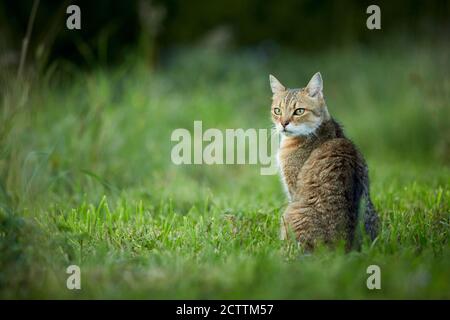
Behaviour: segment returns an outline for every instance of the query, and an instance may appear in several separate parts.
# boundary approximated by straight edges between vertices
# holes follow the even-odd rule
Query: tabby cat
[[[282,139],[278,155],[278,159],[282,180],[285,187],[289,202],[281,221],[281,238],[284,239],[290,234],[294,235],[304,249],[311,251],[319,242],[332,245],[344,240],[348,249],[352,246],[360,212],[363,217],[365,230],[372,240],[377,236],[379,220],[369,195],[369,187],[368,170],[364,158],[352,142],[346,138],[340,125],[330,116],[323,94],[323,84],[321,74],[316,72],[304,89],[289,89],[282,85],[274,76],[270,75],[270,82],[273,96],[271,109],[272,119]]]

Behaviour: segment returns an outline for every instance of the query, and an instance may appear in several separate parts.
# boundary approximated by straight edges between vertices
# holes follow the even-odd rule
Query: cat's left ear
[[[285,91],[286,89],[281,83],[281,82],[272,75],[269,75],[269,77],[271,88],[273,94],[279,93]]]
[[[306,88],[307,92],[310,97],[323,97],[323,83],[322,78],[320,72],[318,72],[313,75]]]

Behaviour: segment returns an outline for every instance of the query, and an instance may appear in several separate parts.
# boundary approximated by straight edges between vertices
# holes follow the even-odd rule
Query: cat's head
[[[311,79],[306,87],[299,89],[289,89],[282,85],[274,76],[270,75],[270,83],[273,95],[271,110],[272,119],[278,131],[282,134],[288,136],[306,136],[312,134],[320,125],[324,121],[330,118],[323,95],[323,84],[321,75],[318,71]]]

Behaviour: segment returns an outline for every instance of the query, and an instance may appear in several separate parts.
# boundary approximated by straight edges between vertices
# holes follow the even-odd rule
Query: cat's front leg
[[[286,222],[284,216],[281,216],[280,223],[280,240],[282,240],[283,241],[287,239],[287,235],[288,231],[287,227],[288,227]]]

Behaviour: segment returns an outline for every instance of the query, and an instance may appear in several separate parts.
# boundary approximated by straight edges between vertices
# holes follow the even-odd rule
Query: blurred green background
[[[414,1],[380,2],[382,30],[369,31],[366,27],[368,2],[278,1],[183,1],[77,2],[81,9],[82,30],[65,29],[67,3],[39,2],[22,75],[18,75],[23,40],[34,1],[3,1],[0,9],[0,298],[429,298],[450,298],[450,255],[449,240],[450,212],[449,45],[449,5],[447,1],[424,2]],[[172,130],[180,127],[193,131],[193,120],[203,120],[203,128],[270,128],[268,73],[274,74],[289,87],[302,87],[317,70],[323,74],[325,96],[330,111],[365,155],[370,169],[372,196],[382,221],[382,232],[373,244],[364,239],[361,249],[350,252],[322,248],[308,257],[302,254],[295,243],[278,241],[279,218],[287,201],[277,176],[261,176],[257,165],[175,166],[170,159]],[[74,263],[82,267],[82,291],[66,289],[66,267]],[[366,288],[366,268],[373,263],[382,267],[382,289],[371,291]]]

